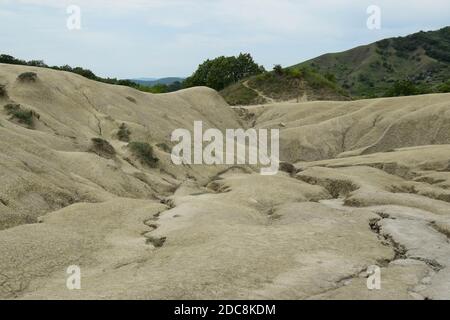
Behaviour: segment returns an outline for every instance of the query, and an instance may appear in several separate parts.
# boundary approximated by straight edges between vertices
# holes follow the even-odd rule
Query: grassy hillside
[[[400,37],[382,40],[372,44],[359,47],[344,52],[327,54],[292,67],[309,67],[323,75],[333,75],[336,79],[338,84],[351,93],[355,97],[374,97],[397,94],[388,91],[395,85],[402,87],[401,83],[406,82],[414,87],[414,93],[448,92],[450,85],[448,81],[450,77],[450,26],[437,31],[421,32],[404,37]]]
[[[280,67],[276,67],[273,72],[267,72],[245,79],[222,90],[221,94],[230,105],[251,105],[271,102],[295,100],[300,101],[323,100],[349,100],[349,94],[344,90],[331,78],[328,79],[320,74],[309,68],[302,67],[290,69],[283,69]]]

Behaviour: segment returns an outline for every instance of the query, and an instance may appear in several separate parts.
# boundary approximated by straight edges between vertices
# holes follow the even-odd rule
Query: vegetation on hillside
[[[365,98],[389,96],[403,94],[416,94],[445,92],[448,88],[445,84],[450,77],[450,26],[436,31],[420,32],[404,37],[385,39],[372,44],[355,48],[344,52],[324,55],[296,66],[304,66],[309,67],[323,75],[331,74],[335,76],[337,83],[347,90],[356,98]]]
[[[241,53],[238,57],[233,56],[229,57],[222,56],[211,60],[207,60],[201,64],[191,77],[187,78],[184,83],[184,87],[207,86],[219,91],[245,78],[262,73],[265,71],[263,66],[256,64],[251,55],[247,53],[245,54]]]
[[[130,140],[131,131],[129,129],[125,123],[122,123],[119,128],[117,135],[118,139],[123,142],[129,142]]]
[[[79,67],[72,67],[67,65],[61,66],[48,66],[44,61],[40,60],[35,60],[27,61],[19,59],[9,55],[0,54],[0,63],[38,67],[51,69],[56,70],[69,72],[77,74],[89,79],[105,83],[117,85],[121,85],[131,87],[141,91],[153,93],[161,93],[170,92],[174,88],[169,86],[162,86],[150,87],[143,85],[141,85],[129,80],[122,80],[114,78],[103,78],[96,75],[90,70]]]
[[[251,105],[262,104],[266,103],[266,99],[260,96],[256,91],[249,88],[243,85],[242,82],[238,82],[229,86],[220,92],[222,96],[223,96],[227,103],[234,106],[239,105]]]
[[[6,86],[1,84],[0,85],[0,98],[7,98],[8,96],[7,89],[6,91]]]
[[[182,82],[178,81],[170,84],[162,83],[150,86],[131,80],[121,80],[114,78],[102,78],[95,75],[92,71],[78,67],[73,68],[67,65],[50,67],[40,60],[24,61],[8,55],[0,55],[0,63],[16,64],[48,68],[75,73],[90,79],[107,83],[127,86],[150,93],[165,93],[196,86],[207,86],[221,92],[226,101],[232,105],[243,105],[264,103],[267,99],[282,100],[298,99],[303,94],[314,100],[335,99],[364,98],[450,92],[450,26],[436,31],[420,32],[404,37],[385,39],[369,45],[359,47],[340,53],[327,54],[292,67],[284,69],[281,65],[276,65],[272,72],[266,72],[262,66],[258,65],[250,54],[246,53],[228,57],[222,56],[204,61],[193,74]],[[7,94],[0,89],[0,97]]]
[[[260,104],[266,102],[265,97],[278,101],[283,101],[295,99],[299,100],[305,96],[317,100],[323,100],[327,99],[334,100],[348,100],[349,96],[347,92],[340,87],[331,76],[327,78],[314,71],[310,68],[302,67],[284,69],[279,65],[275,65],[272,72],[265,72],[255,76],[248,78],[221,91],[222,97],[231,105],[245,105]]]
[[[21,74],[20,74],[17,79],[22,82],[36,82],[37,80],[37,74],[33,72],[25,72]]]
[[[96,154],[101,157],[108,159],[113,159],[116,154],[116,152],[113,146],[107,141],[101,138],[92,138],[91,141],[91,145],[89,149],[89,151]]]
[[[9,116],[11,116],[11,118],[10,119],[15,121],[18,123],[26,125],[28,128],[32,128],[34,125],[34,120],[35,118],[39,119],[40,115],[32,110],[27,109],[22,107],[20,104],[11,103],[4,106],[4,109]]]
[[[148,165],[149,167],[153,168],[157,167],[159,160],[158,158],[154,156],[154,154],[152,146],[147,143],[143,142],[132,142],[130,143],[129,143],[128,147],[134,156],[138,158],[142,164]]]

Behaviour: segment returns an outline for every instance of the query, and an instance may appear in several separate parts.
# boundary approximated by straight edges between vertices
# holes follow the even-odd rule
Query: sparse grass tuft
[[[159,160],[159,159],[154,156],[153,152],[153,148],[148,143],[140,142],[131,142],[128,146],[129,150],[130,149],[134,156],[135,156],[140,160],[142,164],[146,164],[150,167],[154,168],[156,167]]]
[[[103,139],[99,138],[92,138],[91,141],[92,143],[90,148],[89,151],[94,153],[101,157],[108,159],[112,159],[115,156],[116,152],[112,145],[107,141]]]
[[[157,238],[155,237],[148,237],[146,240],[146,244],[150,245],[150,244],[154,246],[156,248],[161,248],[163,246],[167,239],[166,237]]]
[[[22,82],[36,82],[37,78],[37,74],[34,72],[24,72],[18,76],[18,80]]]
[[[123,142],[129,142],[130,140],[131,131],[128,128],[125,123],[122,123],[119,128],[119,130],[117,134],[118,139]]]
[[[31,128],[34,124],[34,118],[40,119],[38,118],[40,118],[39,114],[31,110],[26,109],[22,108],[20,104],[8,104],[4,106],[4,108],[7,113],[7,114],[11,116],[11,120],[15,120],[19,123],[23,124]]]
[[[135,98],[128,96],[127,95],[126,99],[131,102],[136,104],[137,102]]]

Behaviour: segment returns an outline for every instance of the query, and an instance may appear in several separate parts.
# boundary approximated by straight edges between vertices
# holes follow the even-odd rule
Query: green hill
[[[249,105],[260,104],[283,101],[341,100],[350,100],[349,94],[338,85],[333,78],[327,78],[309,68],[301,67],[297,68],[283,69],[279,66],[271,72],[266,72],[247,78],[229,86],[220,92],[221,94],[230,105]]]
[[[323,75],[333,75],[339,85],[351,93],[353,97],[372,97],[413,94],[417,93],[448,92],[450,87],[450,26],[439,30],[427,32],[422,31],[408,36],[387,39],[339,53],[332,53],[323,55],[292,67],[309,67]]]

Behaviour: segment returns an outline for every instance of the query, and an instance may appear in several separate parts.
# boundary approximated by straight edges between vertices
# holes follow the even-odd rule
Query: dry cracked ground
[[[170,94],[151,95],[128,88],[94,82],[73,74],[43,69],[0,64],[0,299],[450,299],[450,94],[344,102],[284,103],[238,109],[231,109],[214,90],[197,88]],[[247,127],[281,129],[282,172],[275,176],[261,176],[256,169],[247,167],[175,166],[170,161],[170,133],[176,128],[192,128],[195,120],[202,120],[206,127],[221,129]],[[156,168],[143,164],[119,137],[125,128],[130,140],[149,142],[160,160]],[[70,291],[66,288],[67,267],[78,264],[82,271],[82,289]],[[367,290],[367,268],[373,265],[381,266],[381,290]],[[100,138],[109,143],[100,148],[91,138]]]

